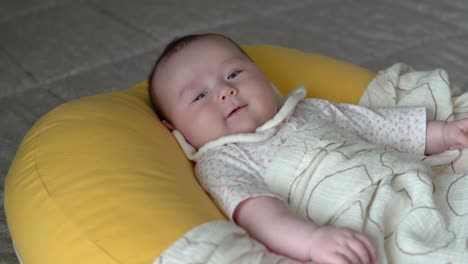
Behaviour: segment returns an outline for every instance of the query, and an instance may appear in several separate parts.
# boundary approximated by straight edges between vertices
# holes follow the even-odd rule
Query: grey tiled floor
[[[359,1],[343,0],[252,1],[244,0],[231,1],[149,0],[0,0],[0,203],[0,263],[17,263],[7,229],[3,208],[3,181],[16,150],[25,134],[38,118],[59,104],[83,96],[126,88],[145,79],[154,59],[167,41],[182,34],[200,32],[216,32],[226,34],[242,44],[275,44],[311,52],[317,52],[376,70],[382,69],[397,61],[403,61],[421,70],[441,67],[448,70],[452,82],[468,90],[468,0],[441,1],[437,0],[363,0]]]

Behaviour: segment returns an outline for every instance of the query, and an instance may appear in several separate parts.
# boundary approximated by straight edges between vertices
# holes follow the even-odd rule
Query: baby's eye
[[[240,71],[236,71],[232,73],[226,78],[229,80],[233,79],[234,78],[239,74],[242,72]]]
[[[199,94],[194,98],[193,102],[195,102],[205,97],[206,96],[206,92],[203,92]]]

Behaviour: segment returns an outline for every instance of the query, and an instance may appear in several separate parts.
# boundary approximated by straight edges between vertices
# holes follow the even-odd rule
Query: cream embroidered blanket
[[[299,136],[289,139],[269,169],[265,178],[270,188],[284,197],[295,212],[321,224],[330,224],[349,227],[367,234],[372,240],[378,251],[380,263],[468,263],[468,176],[468,151],[451,150],[429,158],[412,155],[403,156],[391,150],[369,144],[345,131],[338,131],[335,125],[319,120],[303,127]],[[379,74],[370,84],[360,102],[363,106],[425,105],[428,110],[428,119],[448,120],[468,118],[468,93],[460,94],[454,89],[450,89],[446,73],[439,69],[429,72],[417,72],[403,64],[396,64]],[[154,263],[298,263],[290,259],[272,253],[259,243],[249,237],[244,230],[227,221],[208,222],[193,229],[177,241],[158,258]]]

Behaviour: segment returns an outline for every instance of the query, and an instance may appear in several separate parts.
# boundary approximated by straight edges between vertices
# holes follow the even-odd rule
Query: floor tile
[[[296,10],[279,15],[281,21],[294,24],[303,27],[303,32],[312,32],[312,38],[317,42],[313,45],[321,52],[330,53],[337,57],[359,63],[370,58],[381,56],[415,43],[431,40],[438,40],[463,33],[460,28],[454,28],[451,24],[438,21],[414,11],[400,8],[380,3],[368,2],[364,5],[354,2],[347,2],[334,5],[329,5],[318,8],[313,7]]]
[[[67,100],[72,100],[84,96],[94,95],[98,93],[116,91],[124,89],[146,80],[153,65],[162,48],[160,48],[149,52],[136,56],[111,64],[100,66],[81,73],[77,74],[56,82],[42,86],[41,89],[48,89],[61,98]]]
[[[117,21],[84,4],[72,4],[47,10],[46,12],[38,13],[0,25],[0,42],[6,51],[28,72],[41,83],[55,80],[81,70],[110,62],[149,49],[154,44],[153,40]]]
[[[24,0],[20,1],[16,0],[2,0],[0,7],[0,23],[13,19],[17,17],[29,15],[29,14],[50,8],[57,5],[57,4],[71,1],[73,0],[63,0],[59,1],[53,0],[43,0],[39,1],[35,0]]]
[[[22,69],[21,65],[11,59],[11,58],[4,50],[0,49],[0,98],[13,94],[13,93],[22,91],[25,87],[29,87],[37,83],[36,81]]]
[[[448,1],[430,0],[406,1],[397,1],[387,0],[393,4],[397,4],[408,8],[413,9],[423,14],[426,14],[438,20],[439,20],[451,23],[455,27],[461,27],[468,31],[468,7],[466,4],[466,0],[452,0]]]
[[[202,31],[206,28],[227,24],[258,16],[260,14],[275,12],[285,9],[290,8],[289,6],[303,6],[306,1],[294,1],[285,6],[281,0],[269,1],[250,1],[246,0],[238,1],[222,1],[212,0],[200,1],[182,0],[164,1],[138,0],[136,5],[135,1],[117,0],[93,0],[92,2],[98,6],[133,25],[137,28],[150,34],[164,43],[181,34],[188,34],[197,31]]]

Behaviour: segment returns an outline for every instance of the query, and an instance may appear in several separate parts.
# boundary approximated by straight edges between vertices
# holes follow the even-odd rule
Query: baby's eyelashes
[[[203,92],[201,93],[200,93],[196,96],[192,102],[194,102],[198,101],[202,99],[206,96],[207,92]]]
[[[230,74],[227,78],[229,80],[233,79],[234,78],[238,76],[236,75],[238,75],[242,72],[240,70],[238,71],[236,71]]]

